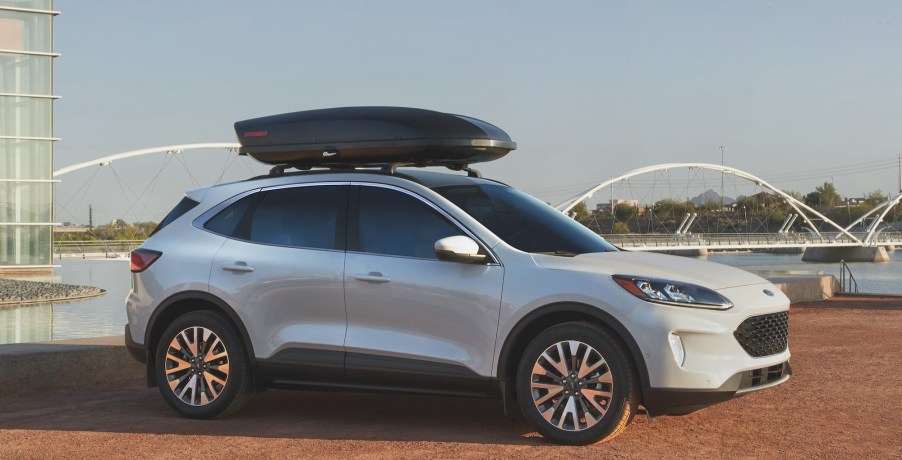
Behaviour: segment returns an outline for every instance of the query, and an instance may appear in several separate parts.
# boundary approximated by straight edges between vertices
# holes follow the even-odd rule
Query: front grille
[[[771,383],[778,381],[787,375],[791,375],[792,371],[788,361],[780,364],[764,368],[751,370],[743,373],[742,374],[738,391],[746,390]]]
[[[750,317],[741,323],[734,333],[735,338],[747,353],[753,357],[762,357],[777,354],[787,349],[788,343],[788,311]]]

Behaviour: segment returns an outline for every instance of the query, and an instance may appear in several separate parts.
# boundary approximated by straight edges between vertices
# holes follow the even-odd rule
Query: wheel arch
[[[513,385],[515,378],[511,373],[516,373],[518,361],[528,345],[539,332],[553,325],[573,321],[584,321],[604,328],[622,343],[640,380],[640,399],[644,405],[644,396],[649,386],[649,377],[644,357],[636,341],[624,326],[610,314],[596,307],[579,303],[564,302],[546,305],[533,311],[517,322],[502,346],[497,366],[497,377],[512,395],[515,389]]]
[[[177,317],[193,311],[210,311],[222,313],[229,320],[239,333],[244,343],[252,371],[256,374],[256,360],[252,342],[243,322],[231,306],[221,299],[212,294],[202,291],[186,291],[173,295],[160,303],[150,318],[144,341],[147,359],[147,385],[151,387],[157,386],[156,377],[153,370],[156,353],[155,349],[166,326]]]

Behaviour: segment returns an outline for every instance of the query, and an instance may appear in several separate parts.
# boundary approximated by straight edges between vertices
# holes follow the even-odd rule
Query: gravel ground
[[[790,313],[790,343],[794,375],[785,385],[755,393],[682,417],[662,417],[650,422],[641,412],[623,434],[609,443],[584,447],[564,447],[546,444],[524,421],[503,415],[500,401],[489,400],[335,393],[270,391],[255,396],[244,411],[223,420],[197,421],[180,418],[165,405],[156,389],[138,387],[116,387],[0,396],[0,458],[170,458],[182,456],[208,458],[542,458],[902,458],[902,384],[902,299],[842,299],[794,306]]]
[[[0,305],[26,303],[41,301],[51,301],[98,296],[106,292],[102,289],[94,287],[33,281],[28,281],[5,279],[0,279]]]

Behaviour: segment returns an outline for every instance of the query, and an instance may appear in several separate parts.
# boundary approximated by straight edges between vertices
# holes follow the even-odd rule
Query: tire
[[[195,419],[205,419],[227,416],[241,409],[247,402],[252,392],[252,378],[249,363],[241,337],[234,327],[225,317],[210,311],[193,311],[178,317],[168,325],[161,337],[156,350],[155,371],[160,391],[168,405],[183,416]]]
[[[551,441],[563,444],[584,445],[612,439],[624,430],[637,410],[639,396],[635,371],[622,345],[608,332],[589,323],[571,322],[552,326],[541,333],[527,346],[519,363],[516,384],[518,400],[523,414],[539,433]]]

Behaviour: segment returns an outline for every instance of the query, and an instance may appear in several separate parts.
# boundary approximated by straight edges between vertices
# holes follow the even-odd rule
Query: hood
[[[643,252],[620,251],[584,254],[573,257],[567,257],[533,254],[533,258],[538,266],[549,269],[599,273],[603,275],[621,274],[663,279],[690,283],[717,290],[733,287],[765,283],[767,280],[743,270],[721,264],[684,257]]]

